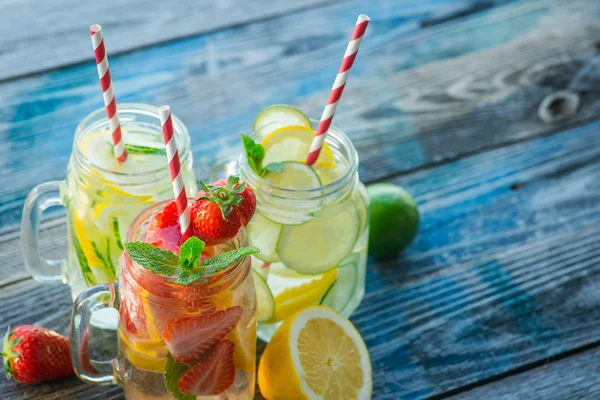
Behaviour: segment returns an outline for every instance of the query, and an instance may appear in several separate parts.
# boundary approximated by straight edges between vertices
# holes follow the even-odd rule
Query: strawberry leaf
[[[173,254],[172,252],[163,250],[148,243],[140,242],[131,242],[125,243],[125,247],[131,259],[138,264],[156,274],[160,274],[168,276],[173,276],[179,271],[179,261],[177,255]]]
[[[179,264],[182,269],[186,270],[192,269],[199,264],[198,263],[201,254],[205,246],[204,242],[198,238],[193,236],[188,239],[181,246],[179,250]]]
[[[185,364],[176,362],[173,358],[170,353],[167,353],[165,366],[164,373],[164,377],[165,385],[168,390],[173,396],[177,400],[195,400],[197,396],[182,393],[178,386],[178,384],[182,377],[190,368],[190,366]]]

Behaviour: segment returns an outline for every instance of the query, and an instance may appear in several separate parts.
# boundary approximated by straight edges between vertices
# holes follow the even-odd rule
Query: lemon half
[[[351,322],[328,307],[322,306],[314,306],[305,309],[287,319],[277,331],[266,348],[260,361],[258,373],[258,384],[263,395],[270,400],[316,399],[331,400],[357,400],[370,399],[372,391],[372,374],[368,351],[360,335]]]

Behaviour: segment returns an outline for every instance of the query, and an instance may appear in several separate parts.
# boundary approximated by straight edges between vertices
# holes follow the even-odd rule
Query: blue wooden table
[[[197,176],[205,179],[214,160],[237,152],[239,128],[250,124],[258,111],[273,103],[293,103],[313,116],[319,116],[357,14],[366,12],[372,20],[335,120],[351,137],[360,154],[360,176],[365,183],[388,181],[405,186],[416,198],[423,218],[416,242],[394,259],[369,261],[366,298],[352,318],[367,343],[372,359],[374,399],[458,398],[463,399],[600,399],[600,86],[600,3],[596,0],[339,0],[181,1],[93,2],[25,0],[0,4],[0,332],[10,325],[32,323],[67,332],[71,300],[66,286],[42,286],[27,275],[21,260],[18,228],[24,197],[35,184],[64,177],[75,127],[84,116],[103,105],[87,29],[91,23],[103,24],[117,98],[122,102],[169,103],[191,132]],[[119,387],[91,387],[73,377],[30,387],[1,379],[1,399],[121,399]],[[44,226],[42,249],[53,255],[64,251],[64,217],[51,212]]]

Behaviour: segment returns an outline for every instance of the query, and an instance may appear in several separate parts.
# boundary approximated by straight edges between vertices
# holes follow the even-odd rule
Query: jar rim
[[[83,153],[80,146],[82,139],[87,135],[101,128],[108,126],[108,120],[106,116],[106,108],[102,107],[87,115],[78,125],[75,131],[73,147],[73,156],[72,158],[83,171],[89,174],[98,173],[109,183],[122,184],[129,186],[143,185],[169,174],[170,172],[166,158],[163,166],[151,170],[138,172],[125,172],[108,169],[94,163]],[[121,103],[117,105],[117,109],[121,117],[121,125],[129,121],[121,116],[130,114],[150,116],[156,118],[157,124],[157,131],[160,131],[160,119],[157,107],[151,105],[140,103]],[[190,138],[187,129],[181,120],[172,114],[173,125],[178,144],[179,155],[181,164],[185,164],[190,156]],[[141,182],[131,182],[131,178],[140,178]],[[101,115],[101,119],[93,123],[91,121]],[[125,182],[121,181],[126,178]]]
[[[146,208],[135,217],[128,229],[125,243],[135,241],[135,237],[139,230],[147,220],[162,209],[173,200],[165,200],[154,204]],[[176,278],[165,275],[155,274],[147,270],[131,260],[134,272],[140,275],[145,274],[152,274],[161,277],[164,282],[167,286],[166,287],[175,292],[188,288],[192,288],[196,285],[181,285],[174,282]],[[224,269],[215,273],[207,275],[197,282],[201,284],[207,280],[217,277],[224,277],[226,278],[237,273],[238,268],[246,262],[249,256],[242,258]],[[244,228],[241,228],[236,236],[230,240],[236,248],[248,245],[248,239]],[[194,198],[188,198],[188,203],[192,202]],[[123,257],[129,257],[124,250]]]
[[[357,152],[350,139],[341,129],[331,124],[326,134],[325,142],[331,144],[332,141],[336,141],[344,147],[348,153],[348,168],[340,177],[325,185],[314,188],[290,188],[274,184],[261,177],[249,166],[245,152],[242,152],[240,159],[240,167],[253,183],[258,184],[267,189],[272,189],[284,195],[278,197],[289,199],[288,195],[299,194],[321,196],[325,193],[329,193],[338,191],[351,181],[353,177],[358,170],[359,161]],[[267,128],[277,123],[271,123],[259,127],[253,130],[250,136],[253,140],[257,139],[257,131]],[[313,126],[318,126],[319,120],[312,118],[308,118]]]

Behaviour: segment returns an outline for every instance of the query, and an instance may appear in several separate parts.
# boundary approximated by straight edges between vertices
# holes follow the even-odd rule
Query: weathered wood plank
[[[595,41],[600,38],[600,3],[584,0],[561,5],[555,0],[517,3],[458,21],[430,28],[408,38],[405,31],[416,28],[421,13],[426,13],[431,3],[415,8],[390,7],[389,0],[379,0],[364,6],[373,19],[335,122],[347,130],[360,152],[362,180],[370,181],[556,130],[564,125],[544,125],[534,114],[543,97],[556,90],[568,88],[581,92],[581,108],[571,123],[585,121],[599,114]],[[238,132],[250,123],[260,108],[273,103],[295,103],[313,115],[319,115],[346,42],[348,23],[355,19],[358,0],[163,45],[110,60],[120,100],[158,104],[167,102],[187,124],[192,137],[198,175],[205,178],[213,161],[237,151]],[[84,115],[100,105],[93,63],[0,85],[0,134],[10,139],[0,150],[0,230],[12,230],[20,217],[23,198],[35,183],[63,177],[75,125]]]
[[[367,294],[363,303],[352,318],[367,343],[372,359],[376,398],[421,398],[444,393],[596,341],[600,327],[600,302],[595,289],[600,282],[600,185],[600,121],[561,133],[500,148],[392,180],[405,186],[414,194],[422,212],[421,231],[415,243],[399,258],[376,263],[371,260],[367,276]],[[0,293],[0,309],[12,311],[0,314],[0,331],[7,324],[39,322],[64,330],[68,314],[65,309],[70,301],[67,288],[54,286],[42,291],[34,282],[24,281],[6,287]],[[27,302],[23,312],[13,309],[23,301]]]
[[[209,0],[198,1],[160,2],[150,0],[126,1],[110,0],[97,3],[72,0],[64,1],[58,5],[53,1],[42,1],[29,0],[16,2],[0,2],[0,14],[6,22],[0,25],[0,81],[16,76],[21,76],[49,69],[54,69],[75,63],[86,62],[93,57],[89,36],[89,26],[94,23],[102,24],[105,29],[106,42],[111,54],[116,54],[177,39],[292,13],[305,9],[318,7],[344,0],[305,0],[292,2],[272,0],[251,1],[233,0],[216,2]],[[31,21],[35,21],[37,29],[32,29]]]
[[[600,383],[598,379],[600,372],[600,364],[598,360],[600,356],[600,347],[574,355],[567,358],[556,361],[551,360],[536,368],[462,393],[450,398],[454,400],[484,399],[493,400],[562,400],[566,399],[575,400],[589,399],[591,400],[600,398]]]

